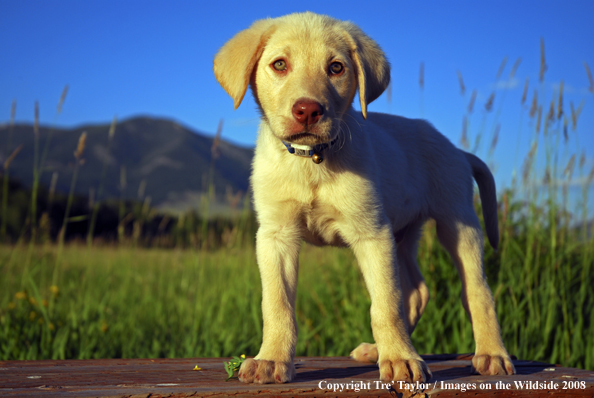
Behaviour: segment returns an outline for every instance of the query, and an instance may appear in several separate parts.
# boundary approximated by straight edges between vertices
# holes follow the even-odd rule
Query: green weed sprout
[[[242,354],[240,357],[234,356],[232,361],[226,362],[225,361],[224,366],[226,371],[229,377],[225,380],[227,381],[234,377],[235,372],[238,372],[241,366],[241,365],[245,360],[245,354]]]

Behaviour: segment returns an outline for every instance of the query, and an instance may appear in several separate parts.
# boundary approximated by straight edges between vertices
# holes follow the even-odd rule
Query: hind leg
[[[429,292],[418,266],[416,260],[418,241],[423,223],[421,222],[408,226],[402,238],[397,247],[397,260],[399,271],[404,309],[407,316],[407,325],[409,336],[413,332],[424,310],[429,299]],[[354,359],[361,362],[377,362],[378,356],[376,344],[362,343],[351,352],[350,356]],[[400,240],[397,236],[396,241]]]
[[[482,233],[478,219],[474,213],[470,213],[457,218],[451,217],[437,220],[437,233],[440,241],[449,253],[456,266],[462,282],[462,303],[470,318],[472,324],[476,347],[472,363],[472,372],[487,375],[494,375],[515,374],[515,369],[503,344],[497,319],[493,297],[485,277],[483,265],[483,244]]]
[[[429,292],[419,268],[416,260],[417,256],[418,242],[423,224],[423,221],[406,227],[406,232],[403,236],[402,241],[398,244],[397,253],[398,264],[405,309],[407,316],[409,334],[412,334],[429,300]]]

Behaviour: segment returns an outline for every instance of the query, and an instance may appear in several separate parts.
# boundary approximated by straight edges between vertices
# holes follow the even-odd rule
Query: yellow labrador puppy
[[[481,228],[473,207],[473,176],[479,186],[489,241],[496,248],[498,243],[497,211],[494,180],[486,165],[476,157],[457,149],[427,122],[389,115],[367,112],[367,106],[385,90],[390,80],[390,67],[380,47],[354,24],[307,12],[258,21],[225,44],[214,58],[214,72],[217,79],[239,107],[249,85],[262,115],[251,180],[259,223],[257,238],[257,258],[262,279],[263,341],[257,357],[244,361],[239,374],[240,381],[251,383],[285,383],[295,378],[294,358],[297,333],[295,302],[298,273],[298,254],[302,240],[318,245],[348,246],[354,251],[371,297],[371,324],[376,345],[362,343],[350,355],[357,360],[378,362],[381,380],[426,381],[432,374],[411,343],[410,337],[429,299],[428,290],[416,262],[417,243],[423,223],[430,217],[436,221],[438,237],[453,259],[463,283],[462,302],[472,321],[476,350],[472,362],[474,371],[484,375],[513,374],[515,370],[501,338],[493,300],[483,269]],[[351,105],[358,89],[362,112],[356,112]]]

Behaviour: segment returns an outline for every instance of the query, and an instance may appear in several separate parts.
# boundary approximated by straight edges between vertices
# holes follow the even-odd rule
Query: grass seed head
[[[589,86],[588,90],[592,93],[594,93],[594,80],[589,66],[587,62],[585,61],[584,60],[584,65],[587,75],[589,82]]]
[[[499,80],[502,74],[507,62],[508,58],[509,57],[505,56],[502,61],[499,68],[496,76],[496,80]]]
[[[492,154],[497,146],[499,133],[500,129],[500,124],[497,124],[495,128],[495,129],[489,151],[489,154]]]
[[[522,169],[523,169],[522,176],[524,186],[527,183],[531,168],[533,160],[534,157],[537,149],[537,142],[538,141],[534,140],[531,146],[531,148],[524,161]]]
[[[540,60],[540,65],[539,78],[540,82],[544,82],[544,75],[547,69],[548,68],[546,64],[545,53],[544,39],[541,36],[540,43],[540,51],[541,55]]]
[[[563,131],[565,143],[567,143],[569,138],[568,133],[568,120],[566,116],[567,115],[563,115]]]
[[[461,95],[464,95],[466,90],[461,72],[458,69],[457,74],[458,80],[460,88],[460,91]]]
[[[572,116],[572,129],[575,131],[577,127],[577,123],[582,110],[584,105],[584,100],[582,100],[578,106],[577,110],[574,109],[573,104],[570,100],[570,104]]]
[[[461,145],[464,149],[468,149],[469,148],[469,144],[467,136],[467,118],[465,115],[463,119],[463,124],[462,133],[460,141]]]
[[[538,92],[535,88],[531,107],[529,113],[530,118],[533,118],[538,110]]]
[[[146,184],[147,184],[146,179],[144,179],[140,182],[137,194],[138,199],[141,200],[143,199],[145,194]]]
[[[539,133],[541,125],[542,113],[542,106],[539,105],[538,108],[537,118],[536,131],[537,135]]]
[[[57,171],[56,171],[52,173],[52,177],[51,179],[49,193],[49,198],[50,202],[52,201],[55,194],[56,186],[57,185],[58,173]]]
[[[112,141],[115,134],[116,127],[117,123],[117,118],[118,117],[114,116],[111,123],[108,135],[108,139],[110,143]]]
[[[34,115],[34,133],[35,137],[39,138],[39,106],[38,101],[35,102]]]
[[[471,98],[469,102],[468,109],[468,113],[472,113],[473,109],[477,94],[477,90],[476,89],[472,91]]]
[[[568,179],[568,181],[571,181],[574,168],[574,167],[576,156],[577,155],[573,154],[567,164],[563,172],[563,175],[566,175]]]
[[[543,185],[549,185],[551,182],[550,171],[548,167],[547,167],[544,174],[543,179]]]
[[[494,101],[495,96],[495,92],[492,92],[487,101],[485,104],[485,108],[487,112],[490,112],[492,109]]]
[[[424,88],[424,62],[422,62],[420,63],[419,74],[419,86],[422,91]]]
[[[521,63],[522,59],[519,56],[512,67],[509,78],[512,79],[514,78],[518,68]]]
[[[226,190],[226,198],[227,202],[231,208],[233,210],[237,209],[238,206],[242,198],[243,194],[244,193],[240,190],[239,190],[234,194],[231,188],[231,187],[228,186]]]
[[[69,86],[67,85],[65,85],[57,106],[57,113],[60,114],[62,110],[62,107],[64,103],[66,96],[68,92]]]
[[[11,108],[10,121],[10,125],[11,127],[14,126],[16,113],[16,100],[13,100],[12,103]]]
[[[86,131],[84,132],[83,132],[79,138],[79,139],[76,151],[74,153],[74,157],[79,161],[81,160],[84,153],[87,135]]]
[[[524,105],[526,101],[527,97],[527,93],[529,85],[529,78],[526,78],[526,79],[523,91],[521,102],[522,105]]]
[[[213,140],[213,142],[211,148],[211,153],[212,159],[216,159],[220,157],[220,152],[218,148],[220,144],[220,139],[222,131],[223,125],[223,120],[222,118],[219,122],[216,134]]]
[[[557,119],[560,119],[563,114],[563,96],[564,86],[564,82],[565,81],[561,80],[560,85],[558,101],[557,108]]]
[[[15,149],[6,160],[4,163],[4,170],[7,170],[14,159],[22,149],[23,147],[23,143],[16,148]]]
[[[546,123],[554,122],[555,118],[555,101],[553,100],[552,99],[550,105],[546,120],[548,122]]]

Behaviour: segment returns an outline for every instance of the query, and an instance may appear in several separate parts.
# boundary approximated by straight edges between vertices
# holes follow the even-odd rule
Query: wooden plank
[[[362,364],[345,357],[300,357],[296,359],[297,379],[294,383],[267,385],[242,384],[236,378],[225,383],[226,375],[223,366],[224,358],[166,359],[130,359],[11,361],[0,361],[0,397],[36,396],[35,397],[186,397],[202,396],[211,397],[223,396],[250,397],[255,395],[272,396],[382,396],[417,397],[490,396],[525,397],[551,396],[574,397],[594,397],[594,372],[529,361],[514,360],[518,374],[513,376],[489,376],[469,375],[471,355],[454,355],[423,355],[433,373],[433,379],[424,386],[393,385],[389,390],[378,381],[379,371],[375,364]],[[199,371],[192,370],[197,365],[203,369]]]

